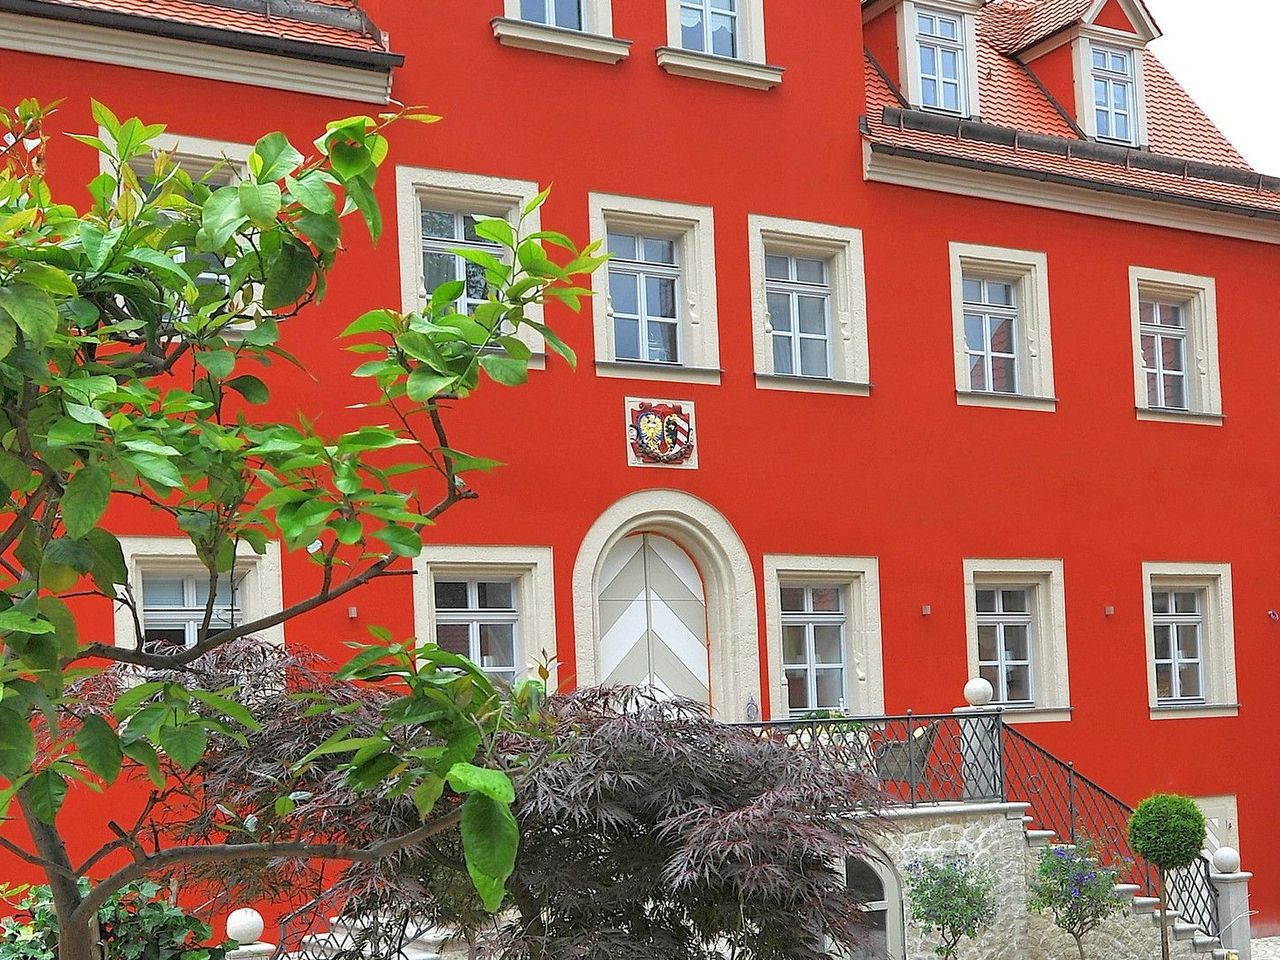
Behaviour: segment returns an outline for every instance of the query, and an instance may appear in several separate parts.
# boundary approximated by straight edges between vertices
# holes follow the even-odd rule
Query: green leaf
[[[207,745],[207,731],[202,727],[192,724],[187,724],[180,726],[162,726],[158,732],[159,743],[173,762],[185,770],[191,770],[204,755]]]
[[[348,194],[364,218],[372,240],[376,245],[382,233],[382,219],[377,200],[371,188],[363,180],[353,179],[344,184]]]
[[[248,374],[239,376],[227,381],[225,385],[229,388],[239,393],[251,404],[264,404],[269,400],[270,392],[265,383],[258,377]]]
[[[46,769],[37,774],[25,788],[26,801],[33,815],[41,822],[52,825],[65,799],[67,791],[67,781],[56,772]]]
[[[341,236],[341,224],[333,210],[320,214],[307,211],[300,215],[297,220],[297,225],[303,235],[308,239],[320,250],[326,253],[332,253],[337,249]]]
[[[304,157],[288,140],[283,133],[277,131],[268,134],[260,139],[255,146],[250,161],[250,166],[259,182],[276,181],[292,173],[304,161]]]
[[[297,179],[286,177],[286,187],[303,208],[314,213],[325,213],[334,209],[336,204],[334,193],[318,171],[312,171]]]
[[[78,622],[66,604],[59,598],[46,595],[37,601],[39,611],[42,617],[54,625],[60,654],[64,656],[73,656],[78,650]]]
[[[428,775],[415,789],[413,793],[413,801],[421,819],[425,821],[443,793],[445,784],[443,778],[435,775]]]
[[[153,784],[158,788],[163,788],[166,782],[162,772],[159,758],[154,748],[145,740],[140,739],[132,742],[123,744],[122,748],[124,754],[145,768]]]
[[[51,296],[45,291],[28,283],[18,282],[8,286],[0,286],[0,311],[7,313],[22,331],[35,349],[43,349],[52,337],[57,327],[58,315],[56,304]]]
[[[219,712],[224,716],[236,721],[248,729],[254,731],[261,729],[259,724],[248,709],[241,704],[217,693],[202,690],[192,689],[189,691],[192,697]]]
[[[499,803],[508,805],[514,802],[515,796],[514,787],[509,777],[502,771],[480,767],[467,762],[456,763],[448,772],[447,779],[450,786],[458,794],[479,793],[489,797]]]
[[[471,793],[463,803],[460,826],[465,858],[469,874],[487,910],[492,913],[498,911],[504,897],[504,883],[513,871],[519,843],[519,832],[517,824],[508,807],[481,793]]]
[[[78,573],[89,573],[95,560],[91,546],[87,542],[65,537],[51,540],[45,548],[44,555],[45,559],[70,567]]]
[[[306,293],[311,284],[315,270],[315,262],[309,250],[292,240],[287,240],[268,268],[263,294],[263,305],[265,309],[274,310],[294,304]]]
[[[269,229],[275,225],[281,208],[282,197],[280,188],[275,182],[256,183],[249,181],[241,181],[238,185],[238,189],[241,209],[255,225],[265,230]]]
[[[51,294],[62,296],[75,296],[78,292],[75,284],[65,271],[46,263],[35,261],[29,261],[22,264],[19,273],[23,280]]]
[[[100,528],[96,528],[88,532],[84,538],[93,553],[94,560],[91,574],[95,583],[103,593],[110,595],[114,585],[127,583],[128,574],[122,548],[118,539],[108,531]]]
[[[35,758],[35,736],[27,717],[5,707],[0,707],[0,773],[11,781],[29,772]]]
[[[202,228],[214,249],[220,249],[225,246],[237,229],[248,220],[241,204],[240,195],[236,186],[229,185],[216,190],[205,203],[202,213]]]
[[[118,720],[122,720],[131,715],[141,704],[150,699],[163,690],[164,684],[158,681],[148,681],[129,688],[118,697],[112,707],[112,711]]]
[[[178,290],[183,290],[191,283],[191,279],[172,258],[156,250],[144,247],[138,247],[128,251],[125,256],[126,260],[149,268],[161,274],[169,287]]]
[[[183,482],[178,469],[168,460],[154,455],[138,453],[129,457],[129,462],[145,477],[157,485],[175,488],[182,486]]]
[[[400,556],[415,557],[421,553],[422,547],[421,536],[410,528],[398,526],[387,526],[377,531],[374,536],[384,542],[392,552]]]
[[[0,360],[9,355],[17,342],[17,326],[7,314],[0,313]]]
[[[396,314],[389,310],[383,309],[376,309],[362,315],[345,328],[339,337],[347,337],[358,334],[376,332],[392,332],[396,326]]]
[[[217,378],[225,378],[233,371],[235,363],[235,355],[228,350],[216,350],[195,352],[195,359],[198,364],[203,367],[213,376]]]
[[[525,383],[527,379],[528,367],[526,362],[509,357],[485,353],[479,359],[479,364],[494,381],[507,386],[516,386]]]
[[[87,767],[108,784],[113,783],[119,775],[124,756],[119,738],[114,728],[99,715],[90,714],[75,735],[75,743]]]
[[[419,367],[410,374],[406,382],[406,392],[410,400],[417,402],[422,402],[434,396],[452,386],[455,381],[455,377],[436,373],[424,367]]]
[[[38,619],[29,613],[15,609],[11,609],[0,612],[0,632],[9,633],[20,633],[33,635],[53,633],[57,630],[55,626],[42,618]]]
[[[112,488],[112,481],[108,469],[96,464],[89,464],[77,472],[66,486],[61,504],[62,517],[68,537],[80,539],[96,526],[107,509]]]

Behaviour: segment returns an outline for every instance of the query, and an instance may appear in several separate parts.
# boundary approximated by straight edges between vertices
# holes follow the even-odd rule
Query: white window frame
[[[917,69],[920,78],[921,92],[921,105],[923,109],[956,114],[960,116],[967,115],[968,94],[966,61],[967,57],[964,16],[917,5],[913,36]],[[937,22],[954,24],[956,38],[943,37],[940,33],[923,33],[919,24],[920,19],[931,19]],[[956,62],[956,75],[953,81],[944,76],[942,69],[943,54],[948,52],[954,55]],[[945,89],[948,83],[955,83],[955,109],[944,105]],[[934,74],[927,74],[923,62],[926,49],[934,54]],[[927,103],[926,86],[929,81],[933,81],[936,103]]]
[[[884,714],[884,686],[879,567],[879,558],[767,554],[763,557],[766,644],[769,660],[769,716],[778,720],[789,716],[788,689],[783,665],[781,587],[787,584],[842,586],[845,605],[845,655],[847,710],[852,714],[872,716]]]
[[[609,235],[635,240],[636,252],[632,258],[615,251],[611,242],[606,239],[606,249],[610,256],[610,301],[614,326],[613,351],[615,358],[621,362],[662,364],[680,366],[683,359],[683,332],[686,322],[681,306],[683,265],[680,260],[682,249],[677,239],[667,236],[652,237],[633,228],[609,228]],[[636,322],[638,351],[642,355],[635,357],[624,357],[619,354],[617,336],[618,313],[612,291],[615,275],[631,277],[636,286],[636,313],[625,318]],[[674,359],[663,360],[650,357],[650,325],[676,328]],[[652,310],[648,289],[648,280],[670,281],[676,317],[661,316]],[[671,244],[672,262],[651,259],[645,255],[646,243],[651,240]]]
[[[995,595],[997,607],[1003,607],[1003,595],[1007,592],[1022,593],[1026,599],[1026,611],[979,611],[974,609],[979,633],[984,626],[995,628],[997,633],[997,648],[995,661],[983,661],[979,650],[979,676],[983,666],[994,665],[1000,673],[993,685],[995,703],[1016,707],[1034,705],[1037,691],[1036,671],[1038,658],[1036,654],[1037,633],[1036,612],[1038,588],[1036,584],[979,582],[975,586],[975,592],[990,592]],[[1007,695],[1007,677],[1005,672],[1008,667],[1023,667],[1027,669],[1029,698],[1012,702]],[[1006,655],[1004,640],[1005,629],[1011,626],[1025,628],[1027,641],[1027,658],[1023,660],[1010,659]]]
[[[237,594],[240,623],[246,623],[283,610],[282,567],[280,545],[273,541],[267,543],[264,555],[257,555],[248,544],[240,542],[236,556],[233,574],[240,578]],[[140,617],[145,603],[142,581],[143,572],[166,573],[172,575],[207,575],[190,540],[184,537],[158,536],[120,536],[129,581]],[[132,612],[123,602],[114,604],[113,638],[116,646],[136,649],[138,638]],[[279,624],[257,632],[253,635],[275,644],[284,644],[286,626]]]
[[[657,62],[662,69],[673,75],[733,84],[756,89],[769,90],[781,83],[784,69],[767,63],[765,41],[764,0],[736,0],[737,12],[736,56],[730,57],[684,48],[681,26],[681,9],[686,3],[692,6],[706,0],[666,0],[667,26],[667,45],[657,49]]]
[[[1150,719],[1170,719],[1208,717],[1229,717],[1238,715],[1231,565],[1226,563],[1143,562],[1144,645],[1146,650]],[[1154,633],[1155,618],[1151,596],[1153,589],[1193,590],[1200,592],[1202,605],[1200,644],[1203,702],[1178,704],[1161,702],[1157,696],[1155,668]]]
[[[514,225],[524,207],[541,191],[537,182],[399,165],[396,169],[397,223],[401,284],[401,309],[407,313],[422,310],[429,298],[423,284],[424,252],[420,213],[425,209],[505,218]],[[542,369],[546,366],[545,339],[536,331],[525,325],[516,336],[533,352],[529,363],[530,369]],[[535,210],[525,219],[524,235],[541,230],[540,210]],[[526,310],[526,318],[539,323],[544,319],[540,304]],[[458,247],[471,245],[460,241]]]
[[[1218,425],[1223,423],[1223,414],[1219,357],[1216,282],[1214,278],[1139,266],[1130,266],[1129,275],[1136,412],[1138,419]],[[1142,328],[1140,305],[1146,299],[1182,305],[1186,334],[1187,410],[1154,407],[1149,404],[1141,346]]]
[[[413,560],[414,580],[414,630],[419,641],[434,638],[437,619],[435,607],[435,580],[509,580],[515,582],[517,618],[515,661],[517,680],[531,676],[545,657],[551,660],[548,690],[557,690],[556,667],[555,592],[552,548],[535,546],[427,545],[421,554]]]
[[[613,19],[612,0],[580,0],[583,23],[581,31],[522,18],[521,0],[504,0],[503,16],[494,18],[491,23],[496,39],[506,46],[606,63],[617,63],[629,56],[632,41],[616,38],[613,34]],[[549,6],[555,0],[547,0]]]
[[[1006,718],[1012,722],[1051,722],[1069,720],[1071,709],[1063,561],[1055,558],[965,559],[963,565],[967,653],[970,678],[979,676],[978,626],[981,620],[976,608],[976,590],[1005,587],[1028,590],[1032,618],[1030,656],[1032,667],[1031,685],[1034,701],[1030,706],[1015,704],[1004,705]]]
[[[1148,142],[1143,50],[1132,34],[1094,25],[1082,28],[1071,44],[1075,61],[1075,90],[1077,123],[1086,136],[1102,142],[1140,148]],[[1105,48],[1130,51],[1132,70],[1132,99],[1131,136],[1129,140],[1099,136],[1093,94],[1094,69],[1092,59],[1094,45]]]
[[[720,382],[719,351],[713,211],[711,207],[595,193],[589,195],[590,236],[605,248],[608,231],[629,232],[676,240],[676,261],[680,268],[677,311],[680,318],[679,364],[640,362],[616,359],[614,329],[609,282],[610,263],[603,263],[591,276],[596,374],[600,376],[659,381],[675,381],[716,384]]]
[[[975,119],[980,116],[980,91],[977,58],[977,36],[975,12],[983,4],[978,0],[934,0],[920,4],[913,0],[904,0],[898,6],[897,15],[899,62],[899,75],[904,81],[904,93],[908,102],[915,108]],[[919,11],[937,13],[960,19],[963,51],[961,77],[961,110],[956,112],[937,107],[924,107],[917,27]]]
[[[1051,411],[1056,408],[1051,331],[1047,257],[1046,253],[953,242],[950,246],[952,318],[957,402],[962,405],[1002,407],[1016,409]],[[1016,326],[1018,366],[1017,374],[1018,394],[971,390],[970,385],[969,358],[965,333],[965,311],[963,282],[966,276],[1014,283],[1018,313]]]
[[[1137,142],[1136,75],[1135,63],[1139,56],[1138,51],[1130,47],[1117,47],[1095,42],[1090,42],[1090,85],[1095,92],[1091,99],[1096,135],[1098,139],[1133,145]],[[1120,110],[1114,106],[1114,92],[1117,87],[1125,90],[1128,110]],[[1096,99],[1096,87],[1099,82],[1105,84],[1108,93],[1106,104],[1099,106]],[[1125,119],[1128,136],[1120,136],[1115,133],[1117,121],[1121,116]],[[1122,71],[1113,69],[1110,64],[1111,57],[1120,57],[1126,62],[1126,69]],[[1103,135],[1098,119],[1099,112],[1106,115],[1109,132]],[[1099,53],[1107,59],[1107,66],[1101,67],[1094,61]]]
[[[490,676],[508,671],[512,672],[511,683],[519,678],[524,668],[518,655],[521,648],[521,593],[518,575],[466,573],[451,577],[446,569],[436,569],[433,574],[433,585],[441,581],[459,582],[465,585],[468,597],[468,607],[464,609],[435,609],[436,628],[445,625],[466,625],[468,629],[468,652],[464,654]],[[487,624],[512,626],[512,666],[490,669],[483,664],[480,647],[480,628]],[[480,583],[510,583],[513,605],[511,609],[496,609],[480,608],[478,604],[478,588]]]
[[[784,681],[787,670],[802,669],[805,675],[806,697],[814,706],[802,708],[792,708],[788,697],[788,715],[798,717],[817,711],[828,710],[848,711],[850,698],[849,676],[850,672],[848,635],[849,625],[850,590],[846,585],[817,582],[806,579],[790,579],[779,582],[779,590],[800,589],[810,604],[814,589],[834,589],[839,598],[839,609],[834,611],[803,610],[795,611],[782,610],[780,615],[783,630],[790,626],[804,627],[805,633],[805,658],[803,663],[786,661],[784,643]],[[832,626],[840,628],[840,660],[818,662],[816,657],[814,631],[818,626]],[[816,706],[818,670],[841,671],[842,678],[840,702],[833,706]]]
[[[870,382],[864,257],[862,232],[856,228],[752,214],[748,216],[749,252],[753,315],[753,349],[757,388],[809,392],[844,393],[862,396],[870,394]],[[768,281],[765,275],[766,252],[826,260],[831,297],[829,312],[830,377],[824,379],[774,373],[767,295]]]

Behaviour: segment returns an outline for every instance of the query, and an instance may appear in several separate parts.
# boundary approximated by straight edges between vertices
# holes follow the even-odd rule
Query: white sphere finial
[[[974,677],[967,682],[963,691],[966,702],[972,707],[982,707],[990,704],[994,696],[994,690],[991,683],[982,677]]]
[[[259,912],[251,908],[241,908],[232,912],[229,916],[226,923],[226,930],[228,938],[236,940],[241,946],[260,942],[265,926],[263,918]]]
[[[1227,846],[1221,846],[1212,854],[1212,864],[1216,872],[1220,874],[1233,874],[1240,872],[1241,860],[1239,852],[1234,848]]]

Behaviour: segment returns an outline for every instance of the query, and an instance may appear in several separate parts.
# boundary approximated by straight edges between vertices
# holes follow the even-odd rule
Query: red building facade
[[[89,95],[121,113],[168,124],[167,144],[195,163],[238,157],[271,128],[306,143],[327,120],[395,101],[427,105],[444,123],[398,131],[379,192],[389,226],[377,249],[356,241],[340,260],[324,306],[283,334],[307,372],[275,368],[277,413],[300,411],[330,429],[359,422],[369,390],[335,336],[355,315],[375,306],[413,307],[434,282],[462,268],[452,249],[470,244],[468,215],[506,215],[551,183],[540,226],[605,242],[614,256],[580,315],[551,309],[546,319],[579,353],[576,373],[552,357],[516,392],[487,386],[458,411],[455,444],[508,465],[473,482],[480,497],[448,514],[410,576],[380,580],[347,604],[290,622],[279,638],[335,654],[373,622],[469,652],[502,677],[552,655],[561,684],[648,681],[708,701],[723,719],[777,718],[823,708],[865,714],[951,710],[968,678],[982,675],[1037,740],[1131,803],[1158,789],[1203,797],[1219,842],[1242,847],[1261,930],[1280,927],[1280,848],[1267,839],[1280,785],[1267,692],[1278,622],[1280,546],[1267,527],[1276,493],[1271,275],[1280,267],[1280,183],[1253,172],[1146,48],[1159,29],[1139,0],[880,0],[856,5],[762,0],[456,0],[275,3],[258,0],[0,0],[0,71],[6,100],[68,98],[56,120],[65,132],[90,132]],[[182,541],[155,516],[117,515],[155,631],[181,631],[192,597]],[[236,575],[247,613],[309,594],[313,574],[304,557],[269,555]],[[63,198],[80,203],[97,159],[61,137],[50,148],[50,179]],[[129,637],[106,604],[85,607],[85,635]]]

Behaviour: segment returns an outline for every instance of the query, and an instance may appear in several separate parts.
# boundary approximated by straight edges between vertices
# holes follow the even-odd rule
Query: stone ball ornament
[[[1212,864],[1215,871],[1220,874],[1233,874],[1240,872],[1241,860],[1239,852],[1234,848],[1227,846],[1221,846],[1212,854]]]
[[[226,924],[226,931],[228,938],[233,939],[242,945],[259,942],[265,929],[263,917],[257,910],[250,908],[239,908],[232,912],[228,917]]]
[[[983,707],[989,705],[994,697],[994,690],[992,684],[986,679],[979,677],[974,677],[967,682],[963,691],[966,702],[973,707]]]

